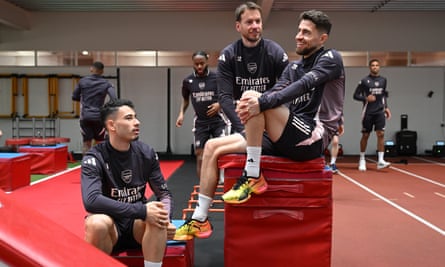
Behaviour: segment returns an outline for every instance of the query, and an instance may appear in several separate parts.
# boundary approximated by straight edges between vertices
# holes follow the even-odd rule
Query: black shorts
[[[365,115],[362,120],[362,133],[369,133],[374,129],[375,131],[379,131],[379,130],[383,131],[385,130],[386,120],[385,114],[386,113],[382,112],[381,113],[373,114],[365,114]]]
[[[83,139],[83,141],[90,141],[94,139],[94,140],[99,141],[104,141],[105,137],[105,129],[101,121],[91,120],[80,120],[80,124],[81,132]]]
[[[319,157],[321,157],[323,149],[323,140],[322,138],[315,142],[310,145],[296,145],[301,142],[311,137],[315,126],[315,120],[313,123],[311,118],[310,120],[299,115],[290,114],[288,121],[284,130],[281,136],[278,141],[273,144],[274,148],[280,154],[277,156],[284,156],[296,161],[305,161],[313,159]],[[302,131],[301,128],[305,128],[305,132]]]
[[[194,145],[195,149],[203,149],[205,145],[205,144],[210,138],[219,137],[227,135],[226,129],[227,127],[226,123],[222,120],[221,120],[210,123],[195,122],[195,126],[193,130],[194,136]]]
[[[113,248],[113,252],[117,253],[118,252],[125,250],[132,249],[140,249],[141,245],[134,239],[133,232],[134,219],[126,218],[122,218],[120,219],[114,219],[118,234],[118,240],[116,244]]]
[[[323,143],[323,151],[328,148],[334,136],[339,136],[338,128],[337,130],[333,130],[327,127],[324,128]]]

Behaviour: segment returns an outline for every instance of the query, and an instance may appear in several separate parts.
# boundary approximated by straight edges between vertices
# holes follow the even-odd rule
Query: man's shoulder
[[[144,155],[146,157],[151,158],[155,154],[154,150],[150,145],[139,140],[136,140],[131,142],[131,146],[132,148],[136,153]]]
[[[240,39],[237,40],[231,43],[226,46],[221,50],[221,54],[226,53],[232,52],[233,54],[233,51],[238,50],[236,49],[242,45],[242,40]]]
[[[323,49],[318,56],[319,61],[320,60],[325,59],[323,60],[335,61],[341,64],[343,64],[343,60],[341,54],[337,50],[333,49]]]
[[[185,83],[189,83],[189,81],[194,79],[195,77],[193,73],[192,73],[188,75],[183,79],[184,84]]]

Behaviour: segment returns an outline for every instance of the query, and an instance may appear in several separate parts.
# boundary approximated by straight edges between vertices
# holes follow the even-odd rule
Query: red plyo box
[[[30,184],[30,168],[31,162],[30,158],[27,154],[23,153],[0,153],[0,189],[1,189],[7,192],[23,186],[26,186]]]
[[[268,190],[260,195],[252,195],[250,200],[242,204],[225,204],[224,262],[226,267],[246,266],[251,267],[265,266],[302,267],[329,267],[331,259],[332,233],[332,172],[324,170],[324,159],[320,158],[306,162],[296,162],[284,158],[268,156],[262,156],[262,165],[261,169],[268,183]],[[229,190],[241,174],[244,167],[245,155],[238,155],[233,154],[219,158],[218,165],[224,177],[224,185],[225,191]]]
[[[19,152],[28,153],[31,159],[31,174],[49,174],[65,170],[67,167],[67,145],[61,144],[46,146],[19,146]]]

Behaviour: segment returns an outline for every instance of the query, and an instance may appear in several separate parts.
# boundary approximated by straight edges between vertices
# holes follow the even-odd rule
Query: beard
[[[308,47],[301,49],[296,48],[298,49],[296,49],[296,53],[301,56],[306,56],[311,54],[318,48],[314,46],[312,47]]]
[[[260,34],[262,33],[256,33],[258,34],[254,35],[254,37],[250,37],[249,34],[244,35],[245,40],[246,40],[251,43],[255,43],[259,41],[260,40],[262,35]]]

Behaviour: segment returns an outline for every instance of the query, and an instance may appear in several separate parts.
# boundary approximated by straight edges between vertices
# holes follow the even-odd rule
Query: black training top
[[[284,71],[283,74],[272,90],[264,94],[259,98],[260,110],[262,111],[273,108],[283,104],[289,103],[290,112],[296,114],[302,114],[309,119],[317,118],[324,91],[328,90],[332,90],[339,94],[340,100],[344,95],[344,89],[338,81],[340,80],[344,82],[344,69],[341,55],[336,50],[326,50],[322,48],[309,57],[301,60],[290,63]],[[341,100],[335,109],[336,123],[340,119],[343,109],[343,104]],[[320,122],[325,123],[322,119],[320,113]],[[325,113],[322,117],[328,117]]]
[[[100,109],[103,104],[107,95],[109,95],[110,99],[116,99],[117,95],[114,86],[107,80],[100,75],[93,74],[84,77],[80,79],[73,92],[72,96],[72,100],[81,102],[81,111],[80,118],[87,120],[100,120]]]
[[[217,78],[219,101],[224,112],[230,120],[232,124],[232,129],[236,132],[242,132],[244,128],[235,111],[235,105],[234,101],[239,99],[244,91],[249,90],[257,91],[262,93],[270,89],[275,83],[288,63],[288,57],[283,48],[273,41],[268,39],[262,39],[256,47],[249,48],[244,46],[241,39],[224,48],[221,53],[218,60]]]
[[[91,213],[102,214],[106,214],[114,218],[121,218],[146,219],[146,208],[144,204],[147,202],[145,195],[146,184],[148,183],[151,189],[158,200],[162,202],[171,216],[172,206],[172,197],[160,169],[159,161],[156,153],[150,146],[139,141],[132,141],[129,151],[123,152],[118,151],[113,148],[108,139],[105,142],[98,144],[91,149],[82,159],[81,184],[82,197],[85,209]]]
[[[361,80],[358,85],[354,93],[353,98],[363,103],[363,108],[364,114],[374,114],[383,112],[387,106],[386,100],[388,93],[386,89],[387,81],[385,77],[381,76],[376,76],[368,75]],[[373,94],[377,99],[373,102],[369,102],[366,100],[367,96]]]
[[[206,76],[199,76],[195,73],[191,74],[184,79],[182,85],[182,95],[184,99],[189,99],[191,96],[191,100],[196,116],[197,122],[208,122],[221,121],[223,117],[219,116],[208,117],[207,115],[208,107],[212,104],[218,102],[217,90],[216,73],[209,70]]]

